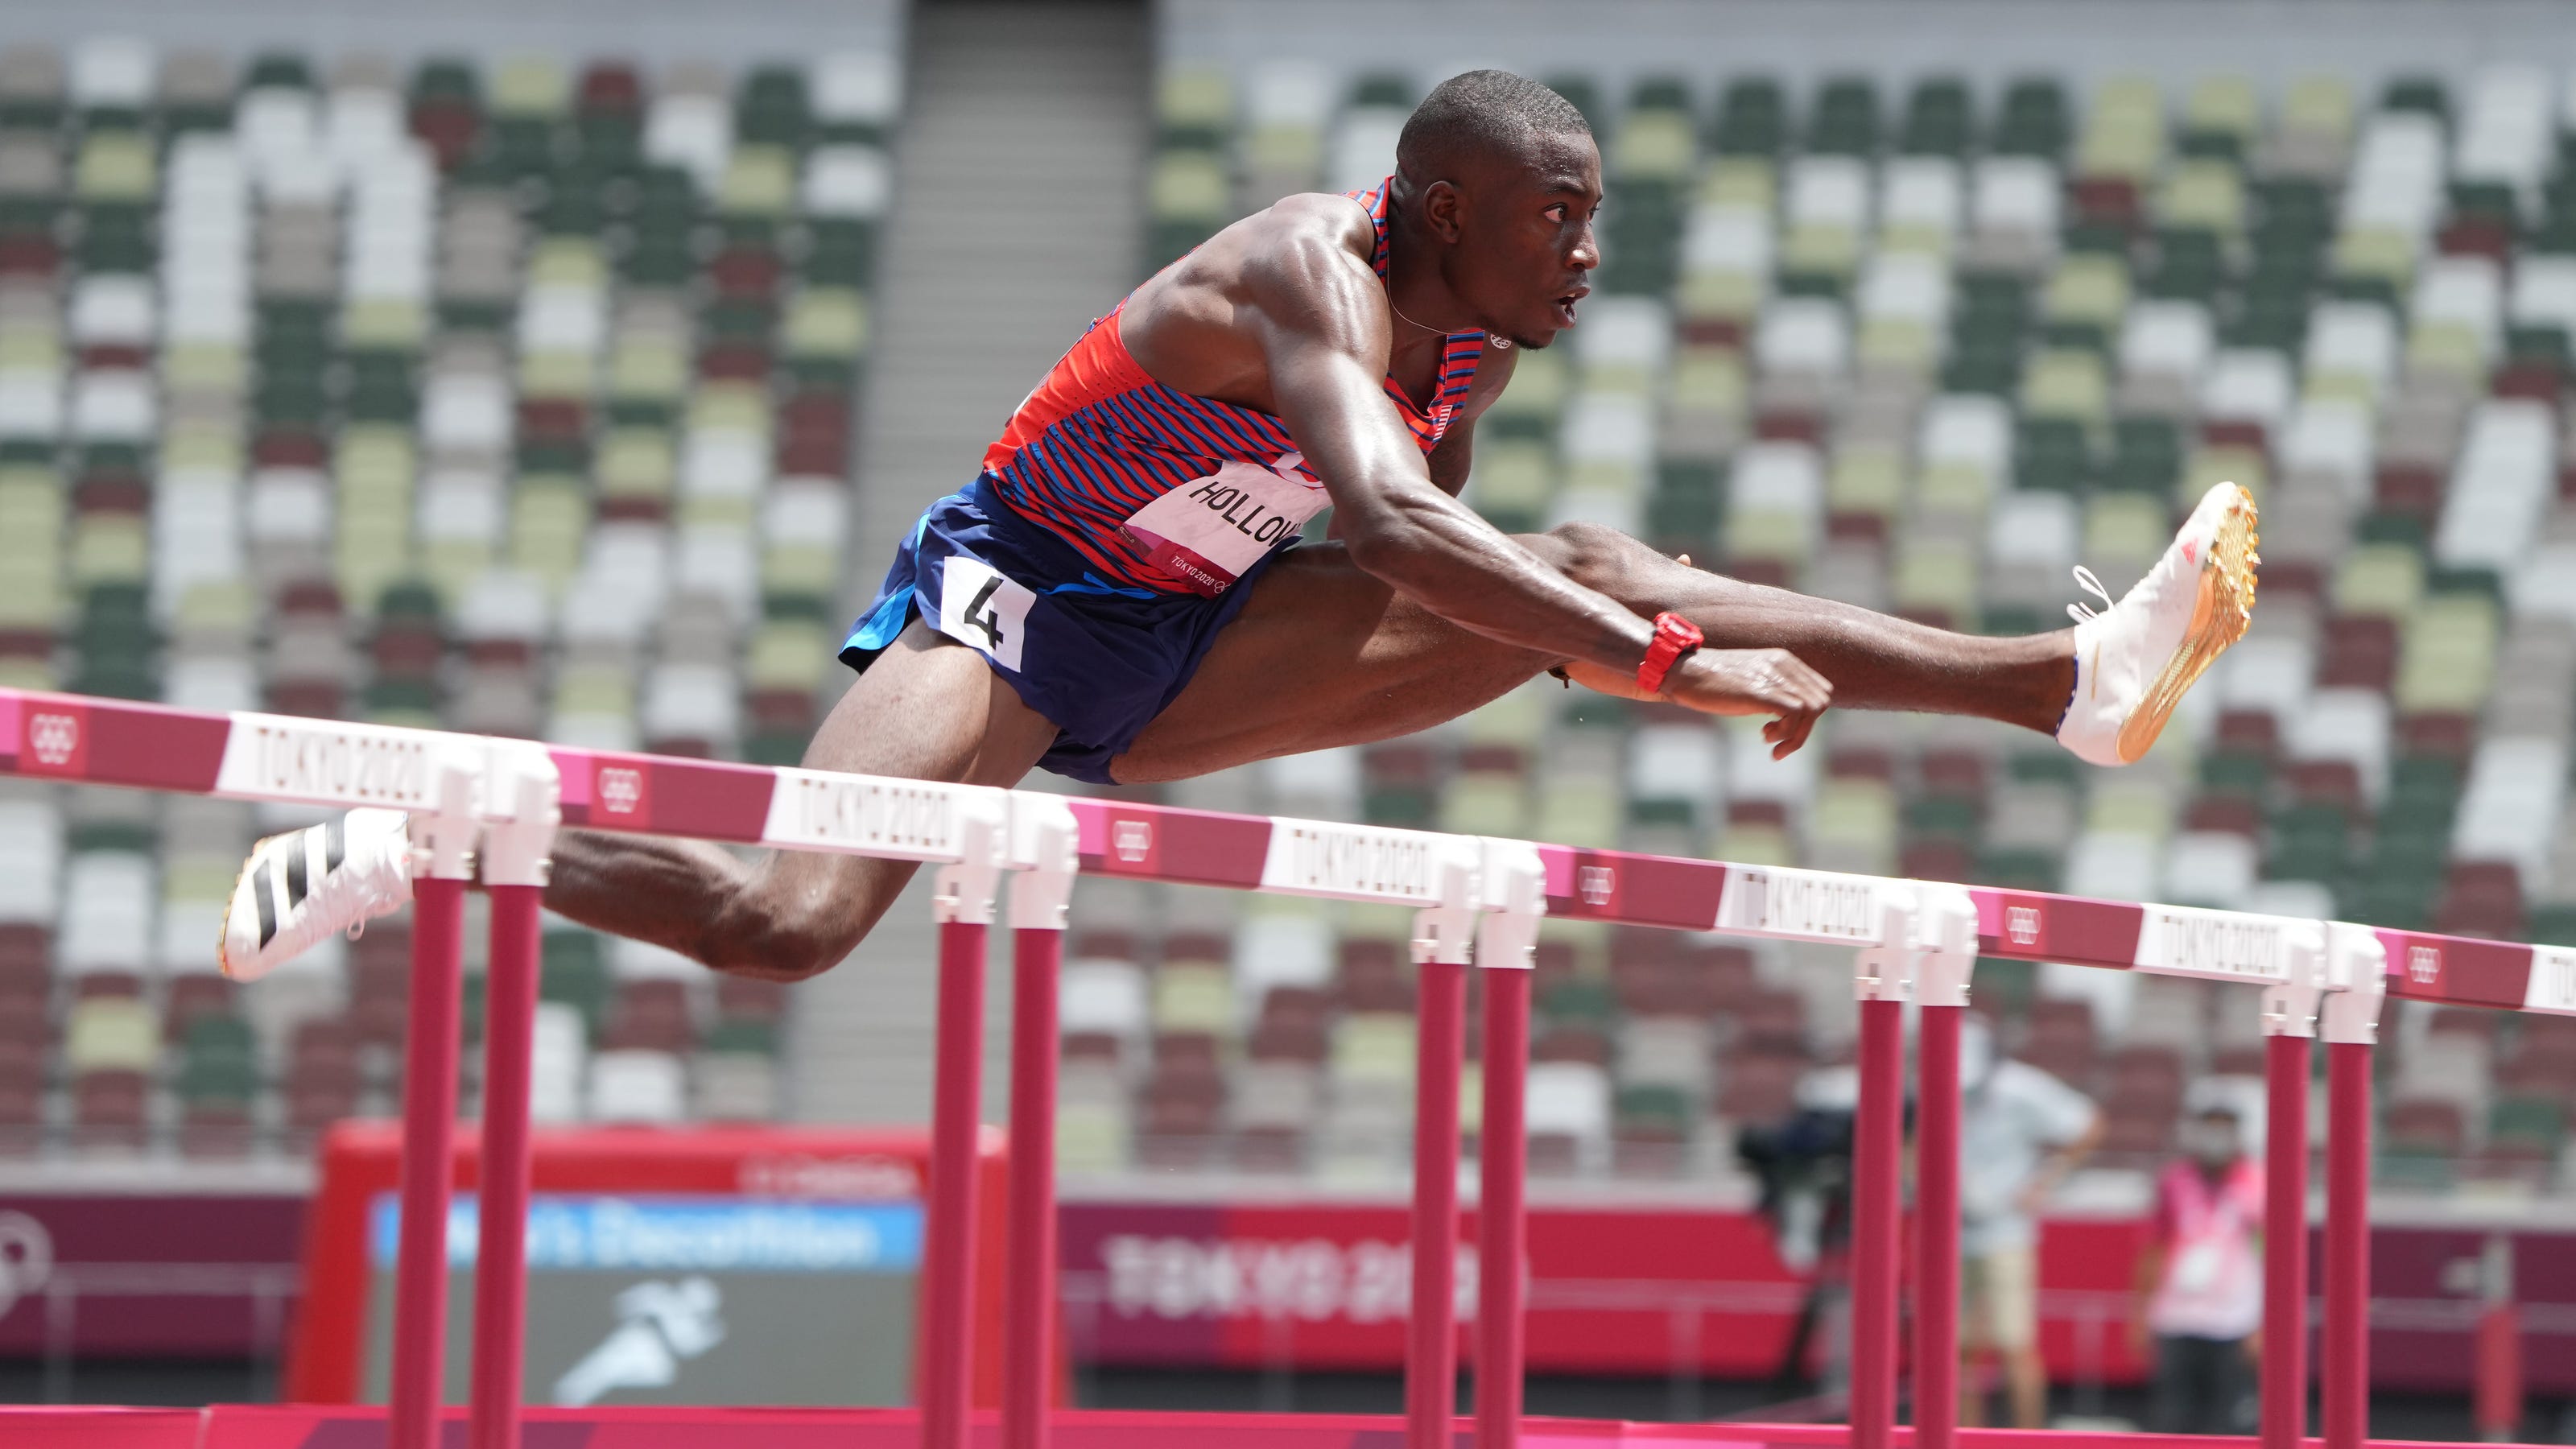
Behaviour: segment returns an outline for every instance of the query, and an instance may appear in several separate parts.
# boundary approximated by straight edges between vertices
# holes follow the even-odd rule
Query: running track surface
[[[14,1449],[383,1449],[384,1411],[335,1407],[218,1405],[206,1409],[0,1408],[0,1441]],[[524,1449],[917,1449],[919,1420],[911,1410],[731,1409],[673,1407],[575,1410],[529,1408],[524,1416]],[[1398,1416],[1058,1411],[1052,1422],[1056,1449],[1402,1449],[1405,1423]],[[1840,1449],[1849,1439],[1843,1426],[1641,1423],[1527,1419],[1520,1442],[1529,1449],[1601,1449],[1616,1445],[1734,1446],[1738,1449]],[[1965,1429],[1958,1432],[1959,1449],[2257,1449],[2253,1438]],[[467,1422],[460,1408],[445,1419],[444,1449],[463,1447]],[[971,1440],[980,1449],[1000,1443],[996,1420],[979,1414]],[[1473,1449],[1472,1427],[1461,1418],[1454,1439],[1455,1449]],[[1911,1445],[1911,1430],[1899,1428],[1894,1441],[1898,1449]]]

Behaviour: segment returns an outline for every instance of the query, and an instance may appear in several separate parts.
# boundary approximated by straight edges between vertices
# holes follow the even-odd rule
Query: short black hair
[[[1536,136],[1559,134],[1590,135],[1590,126],[1580,110],[1549,86],[1508,71],[1489,69],[1464,72],[1439,83],[1416,107],[1402,129],[1397,146],[1398,172],[1419,184],[1447,178],[1465,158],[1481,153],[1523,154]]]

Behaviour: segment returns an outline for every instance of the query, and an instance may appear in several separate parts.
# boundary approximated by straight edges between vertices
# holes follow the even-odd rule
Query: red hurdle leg
[[[2265,1240],[2265,1289],[2260,1370],[2261,1438],[2265,1449],[2294,1449],[2303,1434],[2306,1416],[2307,1182],[2307,1102],[2309,1086],[2310,1037],[2283,1033],[2266,1038],[2267,1114]]]
[[[400,1172],[400,1208],[388,1430],[389,1449],[433,1449],[442,1397],[448,1265],[446,1237],[451,1193],[453,1135],[457,1093],[464,880],[426,877],[415,881],[404,1077],[404,1126]]]
[[[1006,796],[978,792],[957,799],[951,807],[960,860],[939,870],[934,904],[939,930],[933,1114],[917,1365],[924,1449],[964,1449],[968,1431],[980,1104],[980,1082],[986,941],[1004,858],[1008,816]]]
[[[1412,1283],[1406,1381],[1410,1449],[1447,1449],[1451,1438],[1456,1393],[1455,1262],[1458,1240],[1459,1080],[1463,1065],[1463,1027],[1466,965],[1429,960],[1419,966],[1414,1197],[1412,1228]]]
[[[1850,1421],[1852,1449],[1886,1449],[1892,1438],[1895,1409],[1900,1212],[1903,1028],[1901,1000],[1868,998],[1860,1002],[1859,1097],[1855,1123],[1852,1248],[1853,1279]]]
[[[542,751],[497,751],[487,774],[487,813],[479,862],[491,902],[485,1024],[486,1047],[470,1428],[471,1449],[517,1449],[520,1436],[526,1295],[525,1239],[531,1183],[530,1092],[541,955],[541,899],[548,872],[548,854],[559,818],[556,769]]]
[[[1014,984],[1012,1032],[1007,1290],[1003,1430],[1004,1449],[1042,1449],[1049,1437],[1048,1413],[1054,1376],[1051,1351],[1056,1303],[1056,1233],[1053,1142],[1058,1058],[1058,986],[1063,946],[1063,930],[1022,927],[1014,931]]]
[[[1532,972],[1519,969],[1496,969],[1485,972],[1482,1052],[1483,1098],[1480,1133],[1479,1260],[1475,1401],[1478,1449],[1515,1449],[1522,1405],[1523,1325],[1522,1267],[1526,1242],[1524,1191],[1526,1164],[1525,1102]]]
[[[1002,1439],[1006,1449],[1041,1449],[1048,1442],[1055,1373],[1053,1342],[1058,1303],[1054,1138],[1058,1061],[1058,989],[1071,889],[1079,867],[1079,827],[1070,807],[1056,797],[1014,798],[1009,812],[1013,867],[1008,919],[1014,934],[1014,979],[1003,1367]]]
[[[986,926],[982,921],[947,920],[940,925],[930,1197],[926,1213],[925,1276],[921,1323],[923,1441],[927,1449],[964,1449],[970,1389],[971,1310]]]
[[[2324,1250],[2325,1324],[2322,1337],[2323,1435],[2328,1449],[2359,1449],[2369,1435],[2370,1233],[2368,1219],[2372,1130],[2372,1077],[2379,1019],[2387,992],[2386,953],[2375,932],[2360,926],[2330,924],[2328,929],[2327,991],[2321,999],[2317,1033],[2327,1042],[2328,1089],[2327,1198]]]
[[[539,997],[541,886],[493,884],[485,1030],[486,1042],[471,1409],[471,1449],[518,1449],[526,1294],[525,1235],[531,1186],[530,1099],[534,1017]]]
[[[1914,1407],[1917,1449],[1950,1449],[1956,1440],[1960,1364],[1958,1329],[1960,1229],[1959,1189],[1961,1125],[1960,1044],[1964,1007],[1933,1004],[1927,997],[1920,1011],[1916,1151],[1916,1256]]]
[[[2325,1321],[2322,1335],[2323,1437],[2327,1449],[2357,1449],[2368,1436],[2370,1257],[2368,1214],[2372,1099],[2372,1046],[2362,1042],[2330,1041],[2327,1047],[2329,1080],[2326,1216],[2324,1250]]]
[[[1525,843],[1487,840],[1482,872],[1483,915],[1476,926],[1475,959],[1484,975],[1475,1419],[1479,1449],[1515,1449],[1519,1441],[1524,1353],[1526,1085],[1535,944],[1546,909],[1546,870],[1537,850]]]

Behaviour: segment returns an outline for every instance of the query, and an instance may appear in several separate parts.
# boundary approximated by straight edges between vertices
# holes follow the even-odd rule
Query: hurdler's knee
[[[803,981],[820,974],[842,961],[857,943],[827,922],[804,917],[782,920],[776,913],[764,911],[748,917],[738,916],[711,933],[698,954],[703,963],[725,973],[783,982]]]

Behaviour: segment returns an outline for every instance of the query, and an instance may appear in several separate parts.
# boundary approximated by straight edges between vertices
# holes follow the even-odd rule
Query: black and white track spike
[[[361,807],[325,823],[262,839],[251,849],[228,904],[218,951],[222,974],[236,981],[257,980],[327,936],[356,930],[368,920],[399,908],[412,899],[413,852],[408,838],[405,812]]]

